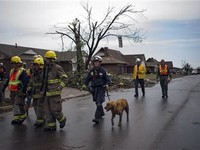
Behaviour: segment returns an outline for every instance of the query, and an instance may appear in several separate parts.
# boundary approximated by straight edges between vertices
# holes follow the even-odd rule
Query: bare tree
[[[182,68],[186,73],[187,75],[191,74],[191,73],[193,69],[191,65],[192,64],[190,64],[184,60],[183,62],[182,60]]]
[[[141,15],[144,10],[138,11],[134,10],[132,5],[127,5],[125,6],[115,13],[114,12],[115,7],[108,7],[107,11],[105,15],[102,19],[101,21],[94,21],[92,17],[92,7],[89,7],[88,3],[86,4],[82,4],[83,7],[87,14],[86,18],[85,19],[86,24],[85,26],[81,26],[81,22],[77,19],[71,24],[66,27],[68,28],[64,27],[59,28],[55,26],[55,33],[53,34],[58,34],[66,36],[70,39],[75,43],[76,47],[81,49],[84,45],[87,47],[88,51],[88,58],[86,61],[85,68],[87,69],[90,61],[97,48],[99,45],[100,41],[106,38],[113,36],[118,38],[121,48],[122,46],[122,38],[126,38],[133,41],[134,42],[142,42],[142,37],[139,30],[135,29],[135,25],[137,21],[134,19],[135,15]],[[124,20],[128,20],[126,22],[122,21]]]

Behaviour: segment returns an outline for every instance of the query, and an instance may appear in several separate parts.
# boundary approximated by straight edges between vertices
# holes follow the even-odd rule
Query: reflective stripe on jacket
[[[43,94],[42,96],[40,92],[41,92],[41,91],[43,80],[43,69],[40,69],[40,70],[36,72],[35,70],[33,71],[32,76],[28,84],[27,92],[28,91],[32,93],[32,97],[36,99],[41,98],[43,98]]]
[[[140,64],[139,66],[139,70],[138,68],[138,65],[136,65],[134,66],[133,75],[133,79],[136,79],[138,75],[138,79],[144,79],[146,74],[146,69],[144,65]]]
[[[163,68],[160,64],[159,68],[160,72],[160,75],[168,75],[168,68],[166,64]]]
[[[22,68],[19,69],[15,71],[14,69],[15,68],[11,69],[9,77],[9,85],[8,86],[9,90],[14,91],[18,91],[18,87],[21,83],[22,84],[20,80],[19,81],[19,76],[20,76],[23,70]]]

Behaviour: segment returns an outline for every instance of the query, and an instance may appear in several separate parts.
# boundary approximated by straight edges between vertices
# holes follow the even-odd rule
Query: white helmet
[[[101,57],[97,55],[95,55],[92,60],[93,62],[96,61],[102,62],[102,57]]]
[[[136,59],[136,63],[139,62],[141,62],[141,60],[142,59],[138,58]]]

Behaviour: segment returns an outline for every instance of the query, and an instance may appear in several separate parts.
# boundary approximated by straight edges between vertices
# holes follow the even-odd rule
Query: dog
[[[116,115],[119,115],[119,121],[118,126],[121,126],[123,112],[125,109],[127,116],[127,123],[129,120],[129,107],[128,103],[126,99],[121,99],[114,101],[110,101],[106,104],[105,109],[106,111],[110,111],[111,110],[112,115],[111,122],[113,127],[114,125],[114,119]]]

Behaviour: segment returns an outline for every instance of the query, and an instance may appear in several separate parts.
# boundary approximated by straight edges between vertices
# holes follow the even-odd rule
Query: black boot
[[[43,126],[45,124],[43,123],[37,122],[35,123],[34,124],[35,128],[38,128]]]
[[[66,123],[66,119],[67,121],[66,116],[64,120],[60,122],[60,128],[64,128],[64,127]]]
[[[24,120],[12,120],[11,123],[13,125],[18,125],[22,124]]]
[[[91,120],[97,124],[99,123],[99,119],[98,118],[94,118],[96,119]]]
[[[56,127],[53,128],[45,127],[43,131],[46,132],[51,132],[56,131]]]

